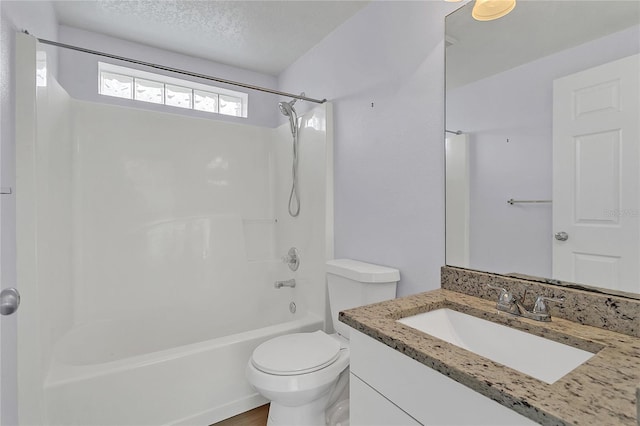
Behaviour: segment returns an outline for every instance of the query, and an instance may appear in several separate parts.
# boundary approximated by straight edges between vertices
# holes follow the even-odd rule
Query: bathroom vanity
[[[515,12],[496,22],[474,22],[471,11],[476,2],[469,2],[445,18],[446,90],[446,264],[442,270],[441,289],[343,312],[339,320],[355,328],[351,340],[351,424],[382,424],[495,425],[510,424],[640,426],[640,300],[638,164],[638,88],[640,13],[637,2],[551,2],[519,2]],[[448,308],[444,315],[468,314],[460,322],[433,326],[439,317],[399,320]],[[509,327],[505,334],[489,332],[490,326],[478,324],[479,319]],[[569,359],[569,364],[550,375],[546,375]],[[508,338],[516,329],[527,334]],[[502,272],[507,276],[477,270]],[[583,351],[572,359],[574,350]]]
[[[573,321],[561,317],[576,310],[554,308],[551,322],[540,322],[498,311],[492,293],[485,293],[486,281],[492,274],[487,274],[443,268],[443,289],[345,311],[340,314],[340,320],[354,328],[351,339],[351,425],[408,425],[412,424],[469,425],[489,424],[494,425],[544,424],[549,425],[638,425],[636,390],[640,384],[640,340],[637,328],[640,300],[623,307],[625,302],[610,296],[590,295],[583,291],[567,289],[563,291],[569,308],[579,298],[601,297],[602,307],[595,300],[582,307],[599,313],[600,322],[608,313],[614,316],[622,309],[632,309],[622,315],[621,323],[628,322],[626,330],[609,330],[584,324],[594,319],[584,313]],[[397,320],[443,308],[499,324],[594,354],[556,378],[543,380],[450,343],[402,323]],[[504,278],[500,285],[517,289],[529,281]],[[544,350],[538,354],[549,365],[554,364],[554,354]],[[456,284],[457,273],[466,274],[457,283],[465,286],[464,293]],[[510,337],[507,342],[494,342],[507,349],[513,341]],[[475,296],[470,294],[475,282],[478,292]],[[531,345],[530,350],[535,355],[538,345]],[[604,318],[605,323],[616,323],[614,319]],[[456,288],[453,292],[445,287]]]

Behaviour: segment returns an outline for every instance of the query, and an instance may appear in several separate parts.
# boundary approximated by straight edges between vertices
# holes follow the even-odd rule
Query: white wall
[[[270,127],[276,127],[278,111],[276,98],[271,94],[243,89],[237,87],[144,67],[122,61],[112,60],[67,49],[59,49],[59,62],[60,82],[74,99],[84,100],[165,112],[167,107],[153,104],[104,96],[97,94],[98,80],[98,61],[100,61],[202,83],[238,91],[246,91],[249,95],[248,118],[241,118],[176,108],[172,111],[176,114],[209,119]],[[59,36],[61,42],[73,45],[179,69],[270,88],[274,88],[278,82],[275,77],[173,52],[152,47],[96,33],[60,25]]]
[[[16,233],[16,271],[18,287],[23,300],[18,313],[18,345],[19,416],[21,424],[41,424],[42,385],[56,340],[71,328],[73,316],[72,301],[72,232],[71,185],[72,167],[69,96],[50,75],[46,86],[35,88],[35,41],[27,36],[19,35],[21,40],[19,67],[22,81],[18,87],[20,109],[16,126],[16,183],[17,191],[16,210],[17,214]]]
[[[470,138],[471,168],[471,207],[470,268],[504,273],[517,272],[538,276],[551,277],[552,216],[551,204],[535,205],[507,205],[507,199],[552,199],[552,83],[554,79],[585,69],[636,53],[640,50],[640,28],[634,27],[629,29],[540,59],[493,76],[449,91],[447,95],[447,128],[467,132]]]
[[[269,271],[275,259],[272,247],[274,222],[273,207],[271,129],[80,101],[74,101],[75,150],[77,173],[74,180],[76,249],[75,306],[76,323],[119,317],[142,316],[153,312],[178,310],[185,313],[197,311],[216,311],[221,318],[230,317],[259,301],[250,295],[259,293],[258,288],[272,288]],[[252,233],[246,236],[245,229],[249,226]]]
[[[70,116],[71,112],[69,96],[54,78],[50,76],[46,87],[37,87],[37,109],[36,182],[37,224],[36,260],[38,297],[40,304],[41,369],[46,372],[54,344],[58,338],[71,328],[73,322],[72,263],[72,237],[73,233],[72,186],[73,167],[72,162],[72,142]]]
[[[300,314],[309,309],[319,315],[324,315],[324,267],[326,246],[327,198],[327,106],[321,106],[302,117],[300,136],[299,181],[302,204],[300,216],[294,219],[286,212],[291,179],[291,137],[288,124],[272,129],[79,101],[74,101],[74,231],[75,237],[74,322],[78,324],[103,319],[143,316],[161,311],[190,313],[208,311],[221,321],[225,318],[240,322],[243,316],[262,316],[267,323],[274,308],[288,315],[289,299],[299,304]],[[292,245],[301,250],[302,264],[295,274],[280,260]],[[296,278],[299,286],[294,290],[273,288],[274,281]]]
[[[0,6],[0,182],[3,187],[15,187],[15,32],[25,29],[42,37],[57,39],[57,21],[51,3],[46,1],[12,1],[2,0]],[[16,323],[18,314],[11,317],[4,317],[1,322],[2,332],[2,350],[0,359],[1,365],[2,386],[0,386],[0,424],[17,424],[18,412],[17,408],[16,343]],[[15,216],[15,195],[1,195],[0,200],[0,217],[2,233],[0,237],[0,279],[3,288],[16,285]],[[50,72],[56,76],[56,56],[54,50],[48,50],[48,56],[51,61]]]
[[[22,297],[22,303],[17,313],[19,338],[17,342],[18,363],[11,366],[12,371],[18,371],[18,387],[19,419],[21,424],[41,424],[42,385],[55,339],[71,326],[71,187],[71,141],[69,117],[69,97],[50,75],[46,85],[36,87],[36,38],[23,34],[16,34],[16,105],[15,140],[16,240],[15,250],[17,285]],[[14,349],[3,339],[3,349]]]
[[[371,3],[338,28],[281,74],[278,84],[281,90],[292,92],[304,91],[311,97],[325,97],[334,103],[335,123],[335,256],[349,258],[396,267],[402,272],[397,295],[405,295],[440,287],[440,269],[444,260],[444,17],[460,5],[438,1],[406,2],[385,1]]]

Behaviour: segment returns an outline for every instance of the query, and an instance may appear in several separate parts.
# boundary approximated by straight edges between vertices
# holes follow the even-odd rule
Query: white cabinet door
[[[350,381],[350,425],[355,426],[406,426],[421,425],[417,421],[403,411],[361,380],[355,375],[351,374]]]
[[[640,291],[640,129],[640,75],[639,56],[635,55],[570,75],[554,81],[553,142],[553,233],[565,232],[568,240],[553,240],[553,278],[563,280],[607,286],[614,289],[636,293]]]
[[[359,378],[371,389],[375,389],[380,395],[420,424],[431,426],[520,426],[539,424],[471,389],[356,330],[350,329],[351,379]],[[358,396],[359,387],[355,386],[350,391],[350,412],[357,417],[362,413],[377,409],[374,403]]]

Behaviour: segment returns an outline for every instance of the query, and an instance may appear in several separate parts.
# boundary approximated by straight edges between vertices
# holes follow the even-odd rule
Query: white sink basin
[[[592,353],[515,329],[445,308],[424,313],[398,320],[401,323],[516,370],[550,384],[556,381],[592,357]]]

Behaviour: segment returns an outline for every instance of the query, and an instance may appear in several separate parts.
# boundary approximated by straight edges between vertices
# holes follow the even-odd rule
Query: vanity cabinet
[[[350,377],[350,425],[385,426],[418,426],[421,424],[404,411],[356,376],[352,373]]]
[[[350,397],[350,424],[354,426],[391,425],[494,425],[536,425],[537,423],[494,401],[472,390],[448,377],[364,334],[352,329],[350,337],[351,358],[350,363],[351,378]]]

